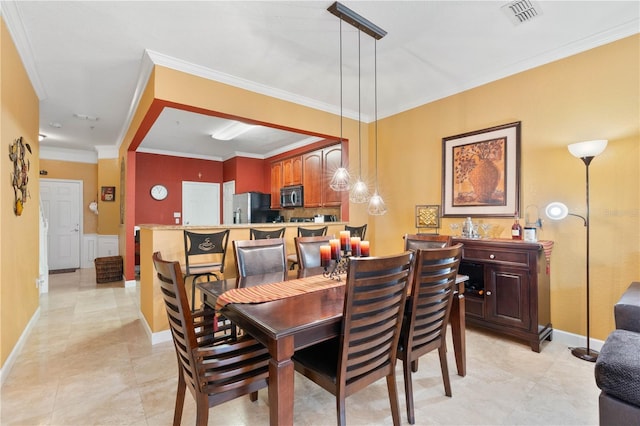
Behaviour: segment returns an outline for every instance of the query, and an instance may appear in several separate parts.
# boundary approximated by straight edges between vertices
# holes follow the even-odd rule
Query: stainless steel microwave
[[[302,185],[298,185],[294,186],[289,186],[281,188],[280,193],[280,203],[281,207],[303,207],[304,198],[304,191]]]

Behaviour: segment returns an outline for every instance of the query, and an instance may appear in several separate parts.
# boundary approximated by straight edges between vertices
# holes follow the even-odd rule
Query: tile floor
[[[173,343],[150,345],[139,316],[137,288],[123,288],[122,283],[95,285],[95,270],[84,269],[75,272],[50,276],[49,293],[41,297],[41,313],[18,358],[1,388],[0,425],[169,425],[172,421],[177,373]],[[541,354],[533,353],[526,344],[475,329],[467,331],[467,350],[468,374],[464,378],[457,376],[452,349],[449,353],[453,398],[445,397],[436,352],[421,359],[420,370],[414,376],[417,425],[596,425],[598,421],[597,399],[599,392],[595,384],[592,364],[574,358],[563,343],[555,342],[545,343]],[[336,416],[334,399],[330,394],[301,376],[295,376],[295,425],[334,425]],[[347,422],[351,425],[391,424],[385,381],[381,381],[347,399]],[[211,425],[268,425],[267,391],[263,389],[256,404],[245,397],[211,409],[209,421]],[[195,424],[195,403],[187,392],[183,420],[184,425]],[[397,366],[402,423],[407,424],[401,368]]]

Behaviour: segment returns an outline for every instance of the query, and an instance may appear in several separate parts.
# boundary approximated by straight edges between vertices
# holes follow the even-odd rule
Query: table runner
[[[230,303],[262,303],[276,300],[339,286],[345,285],[344,276],[342,281],[338,281],[319,275],[304,278],[249,287],[232,289],[228,290],[219,296],[216,301],[216,311],[218,311]]]

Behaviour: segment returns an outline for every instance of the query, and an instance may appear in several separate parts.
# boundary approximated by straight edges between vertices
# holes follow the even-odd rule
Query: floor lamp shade
[[[603,152],[607,145],[608,140],[594,140],[571,144],[567,147],[572,155],[583,160],[586,168],[586,216],[569,213],[567,206],[559,202],[551,202],[545,209],[545,213],[551,219],[556,220],[560,220],[570,215],[582,218],[586,229],[586,347],[579,347],[571,348],[572,354],[577,357],[586,361],[595,362],[598,356],[598,352],[590,348],[590,268],[589,264],[590,260],[590,216],[589,193],[589,166],[593,158]]]

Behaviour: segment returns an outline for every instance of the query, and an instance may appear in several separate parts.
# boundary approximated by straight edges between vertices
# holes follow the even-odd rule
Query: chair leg
[[[400,426],[400,420],[399,407],[397,387],[394,370],[392,373],[386,377],[392,416],[394,426]]]
[[[186,387],[186,385],[181,367],[179,365],[179,373],[175,404],[173,426],[180,426],[181,422],[182,414],[183,410]]]
[[[346,426],[345,400],[345,396],[341,395],[340,396],[336,395],[336,400],[337,418],[338,426]]]
[[[258,391],[255,391],[250,393],[250,401],[253,402],[257,401],[258,397]]]
[[[403,369],[405,388],[405,395],[408,421],[411,425],[415,423],[414,410],[414,403],[412,385],[412,369],[413,363],[407,360],[403,360]]]
[[[193,276],[192,281],[192,294],[191,307],[191,311],[194,312],[195,310],[195,288],[196,284],[197,276]]]
[[[451,397],[452,395],[450,380],[446,355],[447,350],[445,345],[443,345],[438,349],[439,353],[441,369],[446,396]]]
[[[417,359],[411,362],[411,368],[414,373],[418,371],[418,363],[419,359]]]
[[[208,402],[208,398],[206,394],[198,393],[196,397],[197,410],[196,417],[196,426],[207,426],[208,420],[209,407]]]

